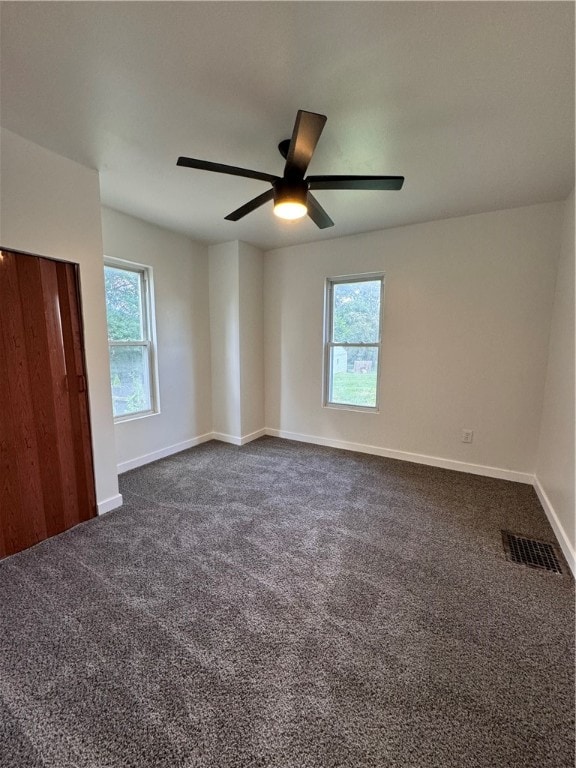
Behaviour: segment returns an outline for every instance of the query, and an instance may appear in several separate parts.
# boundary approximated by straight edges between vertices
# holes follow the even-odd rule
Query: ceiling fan
[[[283,177],[252,170],[185,157],[178,157],[177,165],[204,170],[255,179],[269,182],[273,187],[226,216],[226,220],[237,221],[267,202],[274,199],[274,213],[281,218],[296,219],[308,215],[319,228],[327,228],[335,224],[310,191],[326,189],[339,190],[345,189],[358,190],[400,190],[404,181],[404,176],[382,176],[320,175],[304,177],[327,119],[325,115],[299,110],[296,119],[291,139],[282,140],[277,147],[286,161]]]

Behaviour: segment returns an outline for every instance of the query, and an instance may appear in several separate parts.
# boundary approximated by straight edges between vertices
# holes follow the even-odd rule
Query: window
[[[113,412],[116,420],[153,413],[157,408],[151,306],[151,269],[144,267],[109,260],[105,266],[105,286]]]
[[[326,285],[325,353],[324,362],[324,405],[378,410],[378,387],[384,276],[379,274],[328,278]]]

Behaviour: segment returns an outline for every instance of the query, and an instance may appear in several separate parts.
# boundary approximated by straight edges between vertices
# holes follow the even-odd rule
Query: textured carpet
[[[121,476],[125,506],[0,563],[0,765],[4,768],[118,768],[206,768],[572,768],[574,758],[574,596],[572,579],[519,566],[505,560],[499,529],[551,540],[552,533],[530,486],[264,437],[241,448],[211,442]]]

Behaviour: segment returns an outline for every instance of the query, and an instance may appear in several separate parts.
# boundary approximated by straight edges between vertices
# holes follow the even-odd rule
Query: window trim
[[[130,346],[134,347],[141,346],[147,348],[150,388],[150,409],[117,416],[113,414],[114,423],[119,423],[161,414],[160,405],[158,380],[158,369],[154,293],[153,270],[151,266],[113,257],[104,256],[104,265],[109,267],[139,274],[140,282],[143,334],[143,338],[139,340],[121,341],[113,341],[108,338],[108,356],[110,361],[110,347]],[[112,388],[110,381],[110,392]]]
[[[343,275],[325,278],[325,287],[324,331],[322,407],[333,409],[376,414],[380,412],[380,390],[382,351],[382,339],[384,300],[385,273],[380,272],[349,275]],[[333,323],[333,291],[334,285],[373,281],[380,281],[379,337],[377,342],[336,342],[332,341]],[[331,350],[336,347],[356,347],[376,348],[378,352],[378,364],[376,374],[376,402],[374,406],[368,406],[331,402],[329,398],[330,394]]]

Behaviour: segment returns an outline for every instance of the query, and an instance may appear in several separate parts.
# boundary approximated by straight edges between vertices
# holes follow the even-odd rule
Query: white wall
[[[474,470],[530,482],[535,466],[546,369],[548,339],[560,240],[561,204],[553,203],[404,227],[272,251],[265,256],[266,400],[266,427],[276,434],[362,448],[390,455],[406,451],[405,458],[436,457],[439,464]],[[322,359],[324,282],[326,277],[379,271],[386,273],[380,414],[322,408]],[[462,428],[474,429],[474,443],[465,444],[460,441]]]
[[[109,447],[115,443],[110,389],[105,309],[98,173],[44,149],[2,128],[1,135],[1,153],[0,244],[4,247],[79,264],[85,344],[96,491],[99,512],[103,512],[120,504],[114,453]]]
[[[208,249],[183,236],[111,209],[102,208],[102,228],[105,255],[146,265],[152,267],[155,304],[160,412],[153,415],[116,423],[116,453],[120,472],[196,444],[211,434],[211,392],[208,290]]]
[[[212,419],[213,429],[216,434],[225,438],[236,439],[241,435],[240,351],[239,328],[239,279],[238,246],[236,241],[215,245],[209,248],[209,304],[211,344],[212,396]]]
[[[565,204],[561,247],[550,335],[546,384],[536,474],[536,488],[552,522],[567,557],[575,571],[576,563],[575,430],[575,295],[575,219],[574,212],[575,200],[573,191]]]
[[[239,249],[240,370],[241,414],[241,435],[244,437],[258,433],[264,428],[264,342],[263,289],[264,269],[262,252],[253,246],[240,242]]]
[[[264,432],[263,304],[263,253],[256,248],[238,240],[209,247],[210,295],[210,318],[212,357],[213,426],[215,438],[240,445]]]

